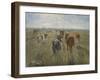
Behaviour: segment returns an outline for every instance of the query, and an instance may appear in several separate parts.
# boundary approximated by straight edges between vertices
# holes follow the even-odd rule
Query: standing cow
[[[71,51],[69,52],[72,53],[73,48],[75,44],[75,41],[73,36],[68,36],[68,37],[66,41],[67,46],[67,50]]]
[[[78,47],[80,42],[80,34],[77,32],[68,32],[70,33],[66,33],[65,36],[65,42],[67,46],[67,50],[69,50],[72,54],[73,48],[74,46]]]
[[[61,36],[59,35],[58,34],[56,39],[52,41],[52,49],[54,54],[59,52],[61,49]]]

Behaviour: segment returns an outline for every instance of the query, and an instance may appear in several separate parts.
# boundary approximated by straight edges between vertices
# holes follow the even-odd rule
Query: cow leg
[[[52,47],[53,52],[54,54],[58,52],[57,51],[55,47]]]
[[[53,49],[53,53],[56,53],[55,49],[54,51]]]
[[[65,53],[65,46],[63,42],[63,50]]]
[[[70,46],[70,53],[72,53],[72,48],[74,47]]]
[[[67,46],[67,52],[68,50],[68,44]]]
[[[70,58],[71,56],[70,63],[72,65],[76,64],[75,63],[73,51],[73,45],[70,50],[70,55],[71,53]]]

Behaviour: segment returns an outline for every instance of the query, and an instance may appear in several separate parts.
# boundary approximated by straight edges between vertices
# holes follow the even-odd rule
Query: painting
[[[12,11],[11,24],[12,22],[11,29],[11,76],[17,78],[30,77],[49,76],[70,75],[75,74],[96,73],[97,73],[97,7],[95,6],[87,6],[71,5],[55,4],[51,4],[22,2],[13,2],[11,7]]]
[[[85,64],[89,64],[89,30],[90,24],[89,26],[90,20],[89,15],[85,15],[69,14],[57,14],[41,13],[37,13],[27,12],[25,13],[26,37],[26,65],[27,67],[42,66],[47,66],[64,65],[70,65]]]

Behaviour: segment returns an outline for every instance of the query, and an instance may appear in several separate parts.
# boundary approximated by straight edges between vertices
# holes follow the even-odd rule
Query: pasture
[[[65,42],[63,44],[61,49],[58,53],[54,54],[52,50],[52,42],[56,37],[57,33],[58,35],[59,30],[53,29],[49,30],[51,29],[45,29],[41,30],[43,29],[39,30],[39,29],[26,28],[26,44],[25,42],[26,46],[26,67],[42,66],[51,66],[66,65],[76,65],[89,64],[89,31],[85,30],[64,30],[65,34],[67,32],[79,32],[80,34],[80,46],[78,49],[77,47],[73,48],[73,52],[71,53],[67,50]],[[48,34],[47,38],[43,40],[40,40],[37,38],[38,34],[44,34],[46,32]],[[73,64],[70,63],[73,62]],[[64,39],[63,40],[64,42]]]

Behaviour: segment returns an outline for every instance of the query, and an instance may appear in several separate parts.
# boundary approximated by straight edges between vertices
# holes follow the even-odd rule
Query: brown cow
[[[66,41],[67,46],[67,50],[71,51],[69,52],[72,53],[72,50],[75,44],[75,41],[73,36],[68,36],[68,39]]]
[[[75,45],[79,46],[80,38],[80,34],[77,32],[68,32],[70,33],[66,33],[65,36],[65,41],[67,46],[67,50],[69,50],[72,54],[72,50],[74,49],[72,49]]]

